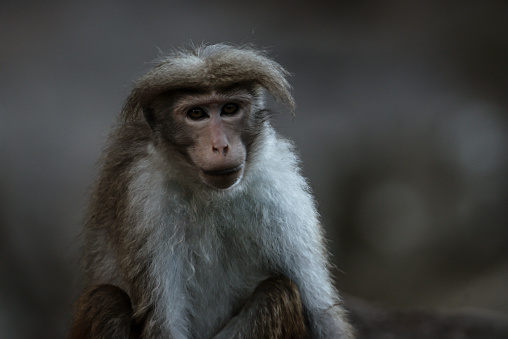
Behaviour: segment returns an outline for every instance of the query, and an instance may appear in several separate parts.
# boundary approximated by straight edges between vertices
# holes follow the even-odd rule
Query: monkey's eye
[[[224,105],[222,109],[221,115],[227,115],[225,116],[232,115],[233,115],[237,113],[239,109],[239,106],[236,104],[232,103],[228,103]]]
[[[187,113],[187,117],[191,119],[192,120],[200,120],[205,118],[206,116],[207,118],[207,113],[202,109],[198,107],[197,107],[190,109]]]

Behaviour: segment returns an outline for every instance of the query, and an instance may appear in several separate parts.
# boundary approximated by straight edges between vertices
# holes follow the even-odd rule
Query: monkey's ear
[[[143,107],[143,115],[146,121],[154,132],[155,128],[156,122],[154,113],[152,108],[147,106]]]

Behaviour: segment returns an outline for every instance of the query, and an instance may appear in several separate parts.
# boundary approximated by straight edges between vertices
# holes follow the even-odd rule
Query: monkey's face
[[[251,109],[252,98],[247,92],[236,92],[236,94],[227,94],[212,92],[204,94],[181,94],[172,100],[171,109],[161,111],[156,108],[162,105],[160,101],[155,105],[155,120],[160,122],[155,124],[160,126],[159,133],[177,149],[187,163],[188,174],[208,186],[218,189],[227,189],[241,181],[245,169],[249,136],[247,125]],[[168,104],[167,100],[162,99],[162,102]]]

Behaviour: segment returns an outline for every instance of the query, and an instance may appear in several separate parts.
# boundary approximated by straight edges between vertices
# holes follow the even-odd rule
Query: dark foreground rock
[[[439,312],[429,311],[405,311],[391,310],[383,307],[371,305],[355,298],[347,297],[346,302],[350,319],[357,331],[358,339],[396,339],[400,338],[423,339],[434,338],[457,339],[508,339],[508,315],[499,314],[477,311]]]

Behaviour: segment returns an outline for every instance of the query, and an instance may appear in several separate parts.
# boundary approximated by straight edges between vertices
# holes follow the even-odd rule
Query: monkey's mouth
[[[202,172],[201,176],[203,180],[206,184],[215,188],[222,189],[226,189],[234,185],[239,182],[242,176],[243,172],[243,164],[238,166],[215,170],[206,170],[202,169],[201,172]]]
[[[209,171],[207,170],[203,170],[203,173],[207,175],[214,176],[227,176],[238,172],[242,169],[243,165],[243,164],[236,167],[229,168],[218,170],[213,170]]]

